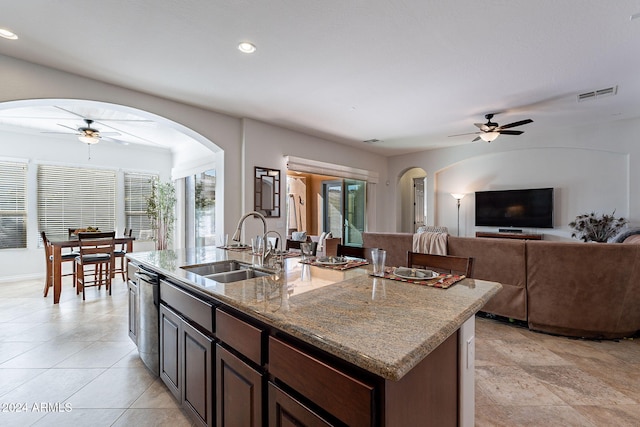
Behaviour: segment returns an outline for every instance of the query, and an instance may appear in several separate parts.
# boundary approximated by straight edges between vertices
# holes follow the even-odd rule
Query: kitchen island
[[[368,266],[343,271],[301,264],[299,258],[286,258],[283,270],[276,274],[228,283],[217,282],[182,268],[230,260],[257,265],[261,259],[246,253],[212,248],[205,248],[134,253],[126,255],[133,263],[152,270],[160,275],[160,353],[161,377],[183,405],[194,410],[203,424],[222,425],[240,412],[251,412],[255,425],[279,425],[296,422],[300,425],[377,425],[384,426],[473,425],[473,316],[501,287],[498,283],[466,279],[445,290],[372,277]],[[205,363],[210,359],[216,368],[202,371],[212,395],[199,402],[184,383],[194,378],[183,365],[194,357],[188,355],[189,339],[184,339],[188,330],[196,331],[199,340]],[[187,296],[204,304],[195,308],[192,315]],[[236,406],[242,392],[246,394],[246,407]],[[174,347],[183,348],[174,355]]]

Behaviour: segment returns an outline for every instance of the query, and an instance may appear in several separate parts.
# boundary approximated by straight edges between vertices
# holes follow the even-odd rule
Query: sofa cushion
[[[525,240],[513,239],[456,237],[450,235],[448,239],[448,255],[471,257],[474,258],[472,277],[478,279],[493,281],[501,283],[503,287],[481,310],[506,317],[525,321],[527,317],[526,278],[526,251]]]
[[[389,266],[406,266],[407,262],[407,253],[412,250],[413,238],[413,233],[374,232],[366,232],[362,234],[363,238],[363,247],[370,248],[378,248],[386,250],[387,253],[385,265]]]
[[[527,291],[529,328],[552,333],[593,338],[613,338],[631,335],[640,329],[640,246],[600,243],[560,243],[548,241],[529,241],[527,245]]]

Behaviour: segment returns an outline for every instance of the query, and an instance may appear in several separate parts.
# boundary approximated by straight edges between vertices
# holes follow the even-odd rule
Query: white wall
[[[554,229],[527,230],[545,233],[545,239],[565,240],[570,238],[569,222],[579,214],[593,211],[610,214],[615,208],[616,215],[627,217],[633,226],[640,224],[640,171],[632,166],[640,160],[640,145],[637,140],[640,133],[640,119],[586,125],[575,129],[534,130],[517,137],[501,137],[490,144],[479,142],[446,149],[440,149],[389,158],[389,175],[395,178],[395,185],[400,185],[401,174],[410,166],[422,167],[427,173],[428,179],[427,193],[430,218],[435,218],[434,225],[446,225],[455,234],[457,217],[456,204],[450,193],[468,193],[460,205],[461,235],[471,236],[475,235],[473,191],[485,190],[548,187],[555,187]],[[397,203],[392,193],[387,200],[387,204]],[[487,228],[477,228],[481,230],[496,230]]]
[[[282,210],[280,218],[267,219],[268,228],[277,230],[282,236],[286,236],[286,218],[284,209],[286,201],[286,174],[287,168],[285,156],[294,156],[339,165],[379,172],[379,181],[384,183],[387,179],[387,166],[385,157],[329,141],[288,130],[250,119],[243,119],[243,137],[244,149],[243,153],[244,159],[243,186],[246,190],[243,197],[244,211],[249,211],[254,209],[253,194],[253,183],[254,167],[258,166],[281,170],[281,200]],[[245,229],[251,233],[246,236],[258,234],[260,223],[256,220],[248,220]],[[380,218],[384,212],[384,206],[374,202],[375,216],[371,215],[370,218]],[[386,186],[378,184],[375,188],[375,196],[377,200],[381,199]],[[368,227],[372,230],[377,229],[378,225],[369,223]]]
[[[220,150],[224,150],[224,166],[217,168],[222,173],[217,177],[224,186],[224,182],[237,182],[241,165],[241,124],[239,119],[214,112],[116,86],[103,83],[5,56],[0,54],[0,66],[2,81],[0,88],[0,102],[31,99],[84,99],[116,104],[138,109],[168,119],[177,129],[189,129],[205,147],[216,153],[216,165]],[[218,219],[224,223],[224,229],[234,226],[228,224],[241,215],[241,194],[234,192],[223,192],[225,201],[223,215],[217,215]]]
[[[382,184],[387,180],[386,159],[381,156],[346,147],[340,144],[251,120],[237,118],[85,78],[0,55],[0,66],[2,81],[0,88],[0,102],[36,99],[84,99],[115,104],[133,108],[165,118],[182,131],[186,129],[215,155],[199,164],[198,157],[203,153],[176,153],[180,167],[173,167],[172,174],[177,177],[189,172],[190,168],[204,167],[215,164],[219,186],[216,190],[216,197],[225,201],[217,206],[222,211],[216,211],[216,229],[232,234],[238,220],[244,212],[253,209],[253,166],[262,166],[282,170],[282,190],[284,197],[286,168],[284,156],[289,155],[379,172]],[[16,263],[17,269],[26,275],[36,271],[43,271],[41,256],[29,257],[29,261]],[[12,262],[3,250],[0,254],[0,281],[14,275],[5,273],[5,266]],[[284,203],[281,218],[269,221],[268,226],[284,233],[285,228]],[[383,205],[374,202],[376,211],[370,227],[376,228],[375,219],[383,217]],[[389,187],[377,184],[374,199],[382,199],[382,195]],[[99,159],[98,151],[94,150],[92,157]],[[72,160],[82,162],[82,154]],[[179,218],[177,227],[181,227],[183,218]],[[21,157],[32,158],[33,153]],[[110,156],[108,162],[115,161]],[[76,153],[75,147],[71,152]]]
[[[170,151],[131,145],[125,148],[117,144],[111,144],[106,141],[91,147],[91,160],[88,159],[87,146],[71,138],[40,137],[20,133],[0,132],[1,159],[6,160],[28,161],[27,196],[27,249],[7,249],[0,251],[0,281],[12,280],[18,277],[38,277],[44,274],[43,249],[39,247],[39,229],[37,219],[37,164],[54,164],[74,167],[105,168],[117,171],[118,193],[124,192],[123,172],[158,173],[163,180],[169,180],[172,163],[172,157]],[[116,206],[116,225],[118,229],[125,229],[124,207],[121,202],[125,197],[122,193],[116,199],[120,202]],[[145,243],[139,242],[136,246],[138,250],[145,248]]]

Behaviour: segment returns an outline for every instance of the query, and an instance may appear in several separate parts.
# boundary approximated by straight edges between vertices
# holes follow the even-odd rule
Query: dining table
[[[77,236],[67,237],[69,236],[59,237],[52,236],[49,240],[52,248],[53,288],[54,292],[53,294],[54,304],[59,303],[61,293],[62,277],[62,250],[65,248],[76,248],[80,245]],[[133,251],[133,243],[136,238],[129,236],[121,236],[119,237],[115,237],[115,245],[121,244],[126,245],[126,252],[128,253]]]

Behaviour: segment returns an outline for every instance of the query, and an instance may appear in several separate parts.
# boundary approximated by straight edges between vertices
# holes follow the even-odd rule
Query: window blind
[[[151,194],[151,180],[158,177],[158,175],[130,173],[125,173],[124,177],[125,185],[125,205],[126,227],[133,230],[133,235],[137,238],[151,237],[153,235],[149,232],[140,233],[141,231],[152,230],[151,221],[146,214],[147,200]]]
[[[112,170],[104,170],[46,165],[40,165],[38,169],[38,220],[40,229],[50,235],[59,236],[67,236],[69,228],[77,228],[96,227],[103,231],[110,231],[115,229],[115,194],[116,172]]]
[[[27,217],[26,204],[26,192],[27,166],[25,163],[5,162],[0,162],[0,249],[17,248],[26,248],[27,235],[26,228]]]

